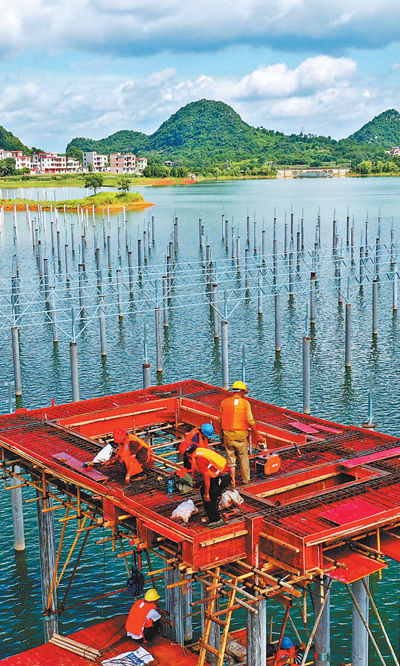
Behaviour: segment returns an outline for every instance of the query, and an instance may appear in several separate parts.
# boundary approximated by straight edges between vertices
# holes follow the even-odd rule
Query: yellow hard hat
[[[232,390],[239,390],[247,392],[247,388],[243,381],[236,381],[232,386]]]
[[[160,596],[156,589],[152,588],[153,589],[148,590],[145,595],[145,600],[149,602],[152,601],[156,601],[161,598],[160,597]]]

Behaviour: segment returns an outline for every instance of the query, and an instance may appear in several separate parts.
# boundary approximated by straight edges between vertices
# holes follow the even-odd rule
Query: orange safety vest
[[[152,609],[156,609],[156,604],[153,602],[149,602],[143,599],[139,600],[138,598],[132,606],[129,613],[126,623],[126,631],[136,636],[143,637],[143,629],[147,626],[151,626],[153,620],[146,621],[147,615]]]
[[[194,452],[192,456],[192,467],[202,474],[208,472],[211,477],[215,478],[228,471],[228,464],[226,458],[212,450],[198,447]]]
[[[221,425],[223,431],[245,431],[249,429],[249,424],[247,418],[247,400],[237,395],[233,395],[223,400],[221,404]]]
[[[195,427],[187,434],[184,440],[185,443],[189,444],[189,445],[193,443],[193,440],[196,435],[198,435],[198,442],[195,442],[199,447],[204,448],[209,448],[209,442],[207,438],[201,431],[199,427]]]
[[[127,475],[130,477],[138,474],[143,471],[143,466],[137,459],[137,454],[141,448],[147,449],[146,466],[151,465],[152,459],[150,446],[144,440],[133,434],[128,434],[120,446],[119,445],[118,455],[121,461],[125,463],[127,470]],[[131,443],[135,443],[137,447],[135,452],[131,452]]]

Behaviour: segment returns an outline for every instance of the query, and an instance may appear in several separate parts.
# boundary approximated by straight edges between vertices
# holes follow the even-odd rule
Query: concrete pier
[[[43,610],[49,610],[50,614],[44,616],[44,639],[47,643],[55,631],[58,632],[58,615],[50,612],[55,611],[57,607],[57,594],[55,586],[52,594],[52,598],[48,609],[48,601],[52,585],[55,563],[54,524],[54,511],[43,513],[44,505],[43,499],[39,499],[37,503],[38,526],[39,536],[40,560],[41,578],[42,600]],[[47,499],[47,508],[51,507],[52,499]],[[36,494],[38,498],[43,494],[37,489]]]
[[[184,643],[183,601],[182,585],[181,587],[180,585],[173,588],[165,590],[165,602],[166,610],[168,614],[168,618],[171,622],[173,626],[166,624],[166,630],[167,636],[173,641],[183,645]],[[181,579],[180,571],[177,569],[172,569],[174,570],[165,572],[165,586],[179,582]]]
[[[351,586],[354,597],[352,608],[352,666],[368,666],[368,632],[357,608],[357,604],[367,625],[369,621],[369,597],[361,579],[354,582]],[[369,577],[366,577],[365,580],[368,588],[369,586]]]
[[[258,612],[257,614],[248,610],[247,613],[247,664],[256,665],[266,664],[267,654],[266,648],[267,644],[266,599],[262,599],[258,604],[257,608]]]
[[[315,633],[315,666],[330,666],[330,591],[328,591],[329,577],[326,576],[315,581],[314,586],[314,613],[317,618],[326,595],[328,595],[318,626]]]
[[[13,518],[14,540],[14,549],[19,552],[24,551],[25,549],[24,520],[22,498],[22,491],[20,487],[11,489],[12,514]],[[18,475],[21,471],[19,466],[15,465],[13,471]],[[16,478],[15,485],[20,484]]]

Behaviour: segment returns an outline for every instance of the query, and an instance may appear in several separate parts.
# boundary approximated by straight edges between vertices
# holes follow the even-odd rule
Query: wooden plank
[[[91,469],[84,467],[84,463],[78,459],[64,452],[59,452],[61,453],[52,454],[52,457],[58,461],[75,470],[78,471],[85,476],[95,481],[105,481],[110,478],[96,470]]]
[[[374,453],[349,460],[342,463],[344,467],[350,468],[361,465],[371,463],[375,461],[380,460],[387,459],[400,456],[400,447],[396,447],[388,450],[379,451]]]
[[[206,547],[232,539],[238,538],[244,536],[248,534],[248,530],[242,530],[235,533],[230,533],[226,534],[210,539],[200,542],[199,545],[201,547]]]
[[[332,507],[325,511],[320,513],[320,516],[339,525],[345,525],[359,519],[366,518],[382,512],[382,507],[378,505],[375,505],[361,498],[354,498],[338,506]]]
[[[290,424],[289,425],[307,434],[312,434],[319,435],[318,430],[306,424],[299,421],[292,421],[288,423]]]

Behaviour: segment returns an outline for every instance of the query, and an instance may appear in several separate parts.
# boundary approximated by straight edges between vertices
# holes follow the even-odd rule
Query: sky
[[[377,114],[389,108],[400,108],[400,4],[394,0],[227,0],[203,0],[196,2],[167,0],[0,0],[0,124],[15,134],[27,145],[64,152],[67,142],[77,135],[98,139],[124,128],[152,133],[174,112],[189,102],[204,98],[223,101],[231,105],[248,124],[291,133],[308,132],[342,138],[355,131]]]

